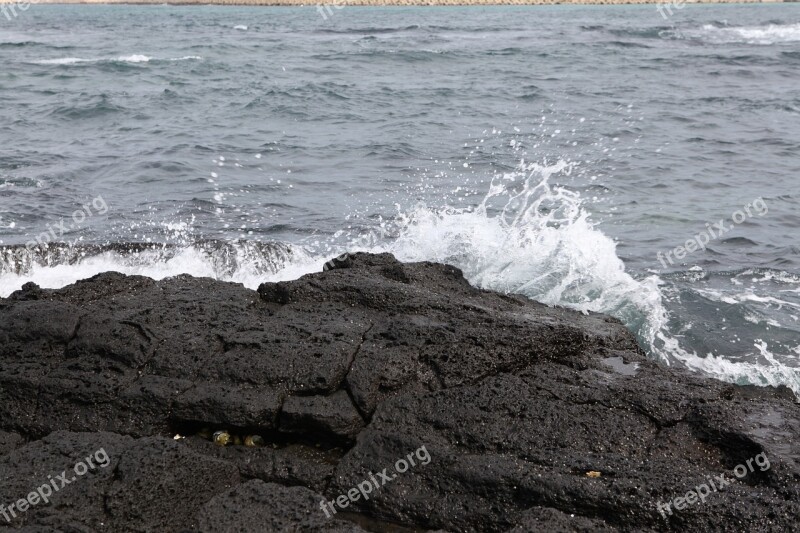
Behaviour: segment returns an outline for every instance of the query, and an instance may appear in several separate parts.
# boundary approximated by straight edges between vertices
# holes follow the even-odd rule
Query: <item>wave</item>
[[[420,25],[408,25],[410,26],[398,27],[375,27],[357,28],[335,29],[326,28],[314,30],[314,33],[321,34],[388,34],[420,30]]]
[[[32,64],[45,65],[53,65],[62,66],[91,63],[148,63],[152,61],[175,61],[202,60],[201,56],[187,56],[160,60],[144,55],[134,54],[127,56],[122,56],[114,58],[102,58],[90,59],[71,57],[40,60],[31,61]]]
[[[751,352],[731,357],[698,353],[682,344],[686,341],[672,333],[669,325],[675,317],[666,309],[665,282],[655,274],[637,278],[628,273],[616,250],[616,243],[598,228],[584,208],[579,191],[550,183],[555,179],[569,179],[573,165],[560,161],[554,164],[521,163],[517,169],[495,176],[484,199],[476,207],[466,208],[418,206],[368,230],[341,231],[325,243],[301,246],[277,243],[202,241],[177,245],[154,244],[50,245],[45,250],[10,247],[0,248],[0,296],[6,296],[30,280],[44,287],[60,287],[108,270],[160,279],[185,273],[240,283],[253,289],[265,281],[289,280],[321,269],[326,260],[345,251],[390,252],[403,261],[438,261],[458,266],[473,285],[506,293],[518,293],[547,304],[610,314],[625,323],[651,357],[667,364],[677,363],[729,382],[787,386],[800,396],[800,369],[790,366],[796,355],[776,355],[764,339],[753,338]],[[771,271],[760,271],[754,275],[792,281]]]
[[[376,49],[340,52],[326,52],[314,55],[312,59],[323,61],[346,61],[350,60],[365,61],[375,61],[386,59],[391,61],[410,62],[420,62],[435,61],[445,58],[455,58],[462,57],[465,52],[456,50],[426,49],[415,50],[397,49]]]
[[[608,30],[610,34],[619,37],[646,39],[660,39],[673,36],[674,27],[670,26],[657,26],[639,29],[635,28],[615,29]]]
[[[16,177],[0,174],[0,190],[7,188],[19,187],[24,188],[41,188],[42,184],[41,180],[24,177]],[[0,224],[2,221],[2,217],[0,217]]]
[[[74,46],[64,45],[58,45],[36,41],[2,41],[0,44],[0,49],[7,48],[41,47],[59,50],[67,50],[74,49]]]
[[[741,43],[746,44],[769,45],[795,42],[800,41],[800,23],[790,24],[771,23],[759,26],[730,26],[724,22],[716,22],[689,29],[677,29],[671,26],[658,26],[640,29],[630,28],[608,30],[609,34],[621,38],[644,39],[691,40],[714,44],[734,44]],[[586,30],[597,31],[603,27],[581,27]]]
[[[130,275],[140,275],[158,279],[184,274],[241,283],[253,289],[266,280],[279,280],[313,271],[316,266],[303,267],[306,262],[317,264],[302,249],[275,242],[266,243],[242,241],[231,242],[211,240],[203,240],[190,244],[132,243],[86,244],[50,243],[41,247],[9,246],[0,247],[0,297],[5,297],[31,280],[44,288],[58,288],[106,271],[115,271]]]
[[[800,41],[800,23],[794,24],[772,24],[761,26],[746,26],[738,27],[722,26],[714,24],[705,24],[701,29],[684,32],[685,36],[717,44],[733,44],[740,43],[762,45],[770,45],[796,42]]]
[[[4,42],[0,42],[0,48],[20,48],[30,46],[37,46],[44,45],[44,43],[40,43],[35,41],[8,41]]]

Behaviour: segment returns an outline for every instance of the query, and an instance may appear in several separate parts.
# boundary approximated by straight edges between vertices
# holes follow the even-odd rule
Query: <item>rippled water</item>
[[[624,320],[653,358],[686,365],[732,381],[787,384],[800,393],[800,214],[800,5],[687,6],[664,19],[654,6],[590,6],[431,8],[343,8],[324,20],[314,7],[284,8],[35,5],[12,21],[0,18],[0,295],[7,295],[30,279],[53,288],[108,269],[161,277],[186,272],[242,282],[253,288],[266,279],[289,279],[320,268],[325,259],[349,249],[388,250],[407,260],[429,259],[456,263],[476,285],[523,294],[550,303],[610,313]],[[688,239],[705,247],[684,255],[676,246],[696,248]],[[37,238],[49,248],[24,251]]]

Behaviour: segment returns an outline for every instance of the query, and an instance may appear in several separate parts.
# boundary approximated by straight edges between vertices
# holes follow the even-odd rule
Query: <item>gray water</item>
[[[253,287],[269,279],[289,279],[320,268],[325,259],[349,249],[391,251],[404,260],[442,260],[461,267],[472,283],[557,304],[610,313],[626,322],[652,357],[739,382],[787,384],[800,393],[800,247],[798,243],[800,160],[800,5],[689,5],[664,18],[654,6],[567,6],[332,9],[324,19],[314,7],[284,8],[35,5],[14,17],[0,17],[0,297],[31,281],[53,288],[110,269],[160,278],[185,272],[241,282]],[[690,240],[704,247],[684,254],[675,249]]]

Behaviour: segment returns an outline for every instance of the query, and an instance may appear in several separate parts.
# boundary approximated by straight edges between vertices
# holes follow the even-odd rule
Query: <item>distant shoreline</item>
[[[215,0],[123,0],[42,0],[29,2],[33,4],[101,4],[110,5],[114,4],[131,5],[221,5],[256,6],[293,6],[330,5],[339,7],[350,6],[447,6],[532,5],[622,5],[645,4],[725,4],[796,3],[800,0],[739,0],[735,1],[725,0],[645,0],[319,0]],[[0,4],[17,4],[31,0],[0,0]]]

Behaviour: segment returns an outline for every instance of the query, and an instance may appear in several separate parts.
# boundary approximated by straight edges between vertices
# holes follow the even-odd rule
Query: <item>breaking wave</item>
[[[651,357],[668,364],[678,363],[726,381],[743,384],[786,385],[800,396],[800,369],[787,364],[797,355],[775,355],[765,340],[754,338],[751,352],[742,360],[710,354],[699,354],[683,345],[681,336],[673,334],[669,326],[673,318],[665,305],[664,281],[655,274],[637,278],[628,273],[616,250],[616,243],[599,229],[583,206],[579,193],[552,182],[555,178],[568,179],[574,165],[561,160],[554,164],[521,163],[515,171],[495,176],[483,201],[473,208],[417,206],[368,231],[356,233],[339,232],[339,241],[302,246],[277,243],[203,241],[181,245],[151,244],[51,245],[45,250],[29,250],[19,247],[0,248],[0,296],[6,296],[30,280],[44,287],[59,287],[109,270],[161,279],[183,273],[241,283],[255,289],[261,282],[294,279],[306,273],[320,271],[326,259],[346,251],[391,252],[404,261],[438,261],[458,266],[473,285],[507,293],[518,293],[547,304],[610,314],[625,323]]]
[[[687,32],[687,36],[698,38],[702,40],[720,44],[733,43],[741,43],[763,45],[770,45],[800,41],[800,23],[794,24],[771,24],[763,26],[751,26],[733,27],[708,24],[703,26],[701,30]]]
[[[266,280],[280,279],[284,276],[298,276],[316,270],[312,265],[318,262],[299,248],[280,243],[265,243],[241,241],[233,242],[206,240],[187,245],[142,243],[121,243],[97,245],[54,243],[29,249],[22,246],[0,247],[0,296],[5,297],[29,281],[46,288],[58,288],[103,272],[114,271],[130,275],[140,275],[158,279],[184,274],[241,283],[253,289]]]
[[[137,54],[126,56],[122,56],[114,58],[99,58],[91,59],[71,57],[40,60],[31,61],[31,63],[41,65],[51,65],[64,66],[80,64],[93,63],[146,63],[160,60],[145,55]],[[159,61],[175,61],[202,60],[201,56],[183,56],[185,57],[163,59]]]

